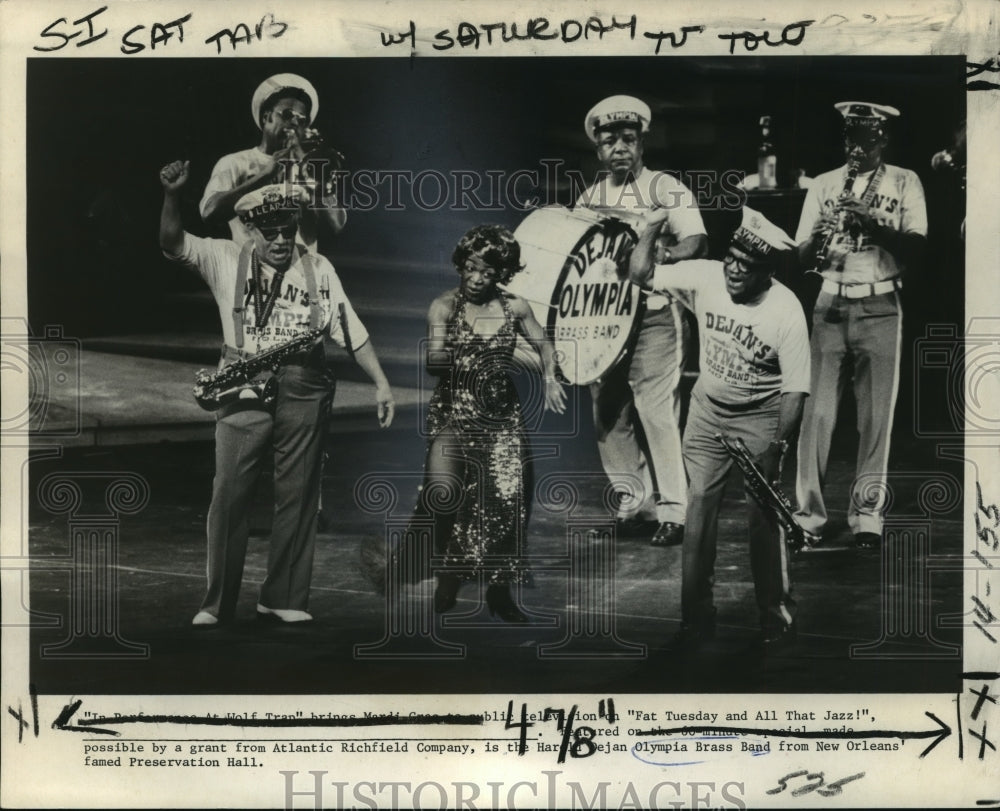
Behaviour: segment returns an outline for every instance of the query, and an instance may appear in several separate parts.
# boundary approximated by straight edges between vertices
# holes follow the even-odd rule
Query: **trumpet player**
[[[844,118],[845,166],[818,176],[806,196],[796,236],[798,257],[805,268],[814,268],[823,278],[814,309],[811,343],[812,395],[805,407],[798,449],[797,504],[796,520],[807,531],[821,536],[829,516],[823,492],[829,452],[841,396],[851,371],[859,439],[855,476],[846,517],[857,548],[879,548],[881,541],[887,465],[900,368],[902,313],[899,291],[905,275],[914,268],[923,252],[928,223],[923,188],[915,172],[885,163],[882,155],[888,144],[887,123],[899,115],[898,109],[875,103],[843,102],[834,105]]]
[[[200,214],[206,223],[228,222],[234,241],[242,244],[248,234],[234,210],[237,201],[250,192],[271,184],[290,183],[300,187],[300,216],[297,240],[312,251],[316,250],[321,228],[334,235],[342,230],[346,222],[346,211],[334,193],[336,176],[333,171],[340,168],[340,154],[330,148],[314,152],[323,141],[317,130],[311,128],[320,106],[316,90],[308,80],[295,74],[284,73],[271,76],[260,84],[252,96],[251,113],[261,134],[258,146],[223,156],[215,165],[200,202]],[[302,163],[310,153],[318,156],[312,167]],[[316,173],[323,160],[325,168]]]
[[[159,239],[164,255],[198,272],[210,287],[221,317],[225,346],[220,367],[239,361],[250,366],[258,354],[279,352],[281,365],[275,370],[276,397],[270,405],[254,385],[243,387],[216,412],[215,476],[207,523],[207,592],[192,625],[207,628],[233,622],[249,535],[247,520],[255,483],[268,456],[273,460],[275,505],[266,576],[256,608],[258,618],[285,623],[310,622],[308,602],[317,526],[321,449],[334,383],[325,365],[321,342],[300,349],[297,337],[310,330],[320,331],[349,352],[375,384],[378,421],[383,428],[392,423],[394,408],[392,393],[368,335],[346,297],[334,269],[326,259],[295,244],[300,208],[281,185],[264,186],[241,197],[233,206],[250,236],[242,247],[229,240],[199,238],[183,231],[179,196],[189,176],[188,162],[176,161],[164,166],[158,175],[164,192]]]
[[[338,234],[346,225],[346,211],[335,194],[335,170],[340,168],[341,155],[331,148],[321,149],[322,139],[317,130],[312,128],[319,108],[318,94],[310,81],[296,74],[283,73],[270,76],[258,86],[251,99],[252,117],[261,134],[258,146],[223,156],[215,165],[200,202],[200,215],[208,224],[228,222],[233,241],[243,245],[248,236],[247,229],[235,212],[235,204],[246,194],[270,184],[284,183],[297,190],[299,201],[299,223],[295,240],[311,251],[317,251],[320,232]],[[323,509],[321,493],[318,510],[321,530],[329,528],[330,518]],[[308,153],[312,166],[303,163]]]
[[[652,265],[657,227],[667,213],[663,208],[646,212],[647,225],[629,261],[632,282],[652,290],[674,289],[682,291],[698,322],[700,373],[693,390],[682,447],[689,487],[682,553],[681,627],[669,647],[673,652],[692,652],[714,636],[716,620],[713,592],[719,510],[733,459],[716,435],[723,434],[743,440],[765,482],[776,488],[789,438],[793,435],[809,391],[809,350],[805,317],[796,296],[786,287],[772,278],[780,262],[786,261],[795,245],[785,233],[757,212],[744,207],[742,224],[733,235],[724,261],[690,260],[671,265]],[[751,566],[761,629],[751,652],[771,655],[788,646],[795,638],[794,609],[787,567],[787,552],[777,516],[764,510],[748,493],[747,508]]]

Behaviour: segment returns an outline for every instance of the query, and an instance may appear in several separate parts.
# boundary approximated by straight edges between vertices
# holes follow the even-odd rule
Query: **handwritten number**
[[[777,788],[767,790],[766,793],[772,795],[781,793],[788,787],[787,784],[789,780],[809,774],[807,770],[803,770],[796,772],[790,773],[784,777],[780,778],[778,781],[779,784]]]
[[[584,726],[578,728],[573,731],[573,742],[569,750],[571,757],[576,758],[584,758],[594,754],[598,750],[593,740],[596,734],[593,728]]]
[[[865,773],[859,773],[841,779],[829,784],[826,788],[819,788],[818,793],[825,797],[841,795],[841,787],[846,784],[855,780],[859,779],[865,775]]]
[[[825,797],[836,796],[842,793],[842,787],[848,783],[864,777],[865,773],[860,773],[842,778],[825,786],[824,772],[813,773],[806,770],[801,770],[790,773],[779,779],[777,787],[766,791],[769,795],[780,794],[789,787],[789,782],[798,778],[805,778],[809,783],[791,791],[791,796],[799,797],[814,791]]]
[[[513,701],[509,700],[505,723],[505,730],[516,729],[520,729],[518,748],[518,755],[524,755],[527,750],[527,728],[535,724],[527,721],[527,713],[526,704],[522,702],[520,715],[521,719],[519,723],[513,723]]]
[[[557,763],[561,764],[565,762],[567,751],[569,749],[570,741],[573,729],[573,724],[577,711],[577,705],[573,705],[566,717],[564,722],[560,719],[560,724],[563,729],[563,735],[559,753]]]
[[[798,797],[810,793],[824,785],[824,775],[823,771],[818,773],[809,773],[805,776],[807,780],[818,780],[818,782],[809,784],[792,791],[791,796]]]

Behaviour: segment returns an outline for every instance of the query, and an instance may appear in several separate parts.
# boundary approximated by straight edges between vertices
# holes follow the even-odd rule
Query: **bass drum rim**
[[[634,247],[637,237],[634,221],[627,217],[616,217],[607,212],[595,212],[586,208],[571,210],[563,206],[554,205],[540,208],[530,213],[514,231],[524,258],[526,245],[535,251],[552,255],[555,268],[545,268],[554,278],[546,301],[541,301],[539,296],[527,291],[523,282],[538,280],[540,272],[530,276],[522,275],[530,272],[528,266],[506,286],[506,290],[527,300],[539,322],[551,336],[558,354],[562,341],[556,337],[558,311],[557,306],[567,275],[571,273],[576,255],[596,234],[604,232],[610,222],[614,223],[614,230],[628,235],[629,247]],[[585,386],[599,383],[613,373],[634,349],[645,311],[645,294],[639,286],[629,282],[636,303],[626,336],[622,340],[616,353],[603,363],[599,372],[579,374],[579,362],[572,378],[561,365],[557,363],[559,375],[572,385]],[[557,214],[564,221],[572,221],[575,232],[571,238],[566,233],[571,229],[562,229],[558,234],[550,236],[553,231],[542,229],[543,219]],[[542,240],[548,238],[547,244],[538,244]],[[528,240],[524,239],[526,227]]]

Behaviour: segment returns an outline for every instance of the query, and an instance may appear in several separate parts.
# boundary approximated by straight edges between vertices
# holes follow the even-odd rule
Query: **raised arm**
[[[632,252],[629,264],[629,275],[632,282],[644,288],[648,288],[651,282],[654,271],[654,260],[656,243],[662,224],[669,216],[669,209],[662,207],[654,207],[647,210],[643,216],[646,225],[642,230],[638,242]],[[673,253],[684,245],[686,250],[696,250],[696,241],[704,235],[699,235],[686,238],[677,246],[671,249],[671,254],[677,259],[683,258]]]
[[[676,245],[669,248],[669,258],[667,263],[673,263],[689,259],[704,258],[708,252],[708,242],[707,235],[703,234],[697,234],[688,237],[682,240]]]
[[[184,234],[180,211],[180,190],[187,182],[190,162],[177,160],[166,165],[160,170],[159,179],[164,191],[160,222],[159,243],[162,250],[171,255],[178,255],[183,248]]]

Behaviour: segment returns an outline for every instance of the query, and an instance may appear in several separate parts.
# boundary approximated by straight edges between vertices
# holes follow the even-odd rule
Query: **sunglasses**
[[[296,112],[290,108],[286,108],[274,112],[286,123],[294,122],[295,126],[302,126],[308,123],[308,117]]]
[[[257,228],[266,241],[270,242],[276,240],[279,235],[288,240],[293,239],[297,232],[297,223],[280,227],[275,227]]]

